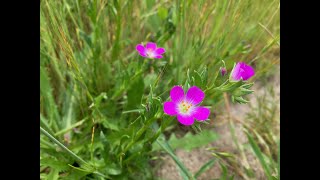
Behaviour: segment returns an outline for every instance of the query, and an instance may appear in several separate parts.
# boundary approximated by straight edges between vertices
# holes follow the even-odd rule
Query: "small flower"
[[[238,62],[234,67],[231,73],[230,78],[231,80],[235,81],[239,81],[241,79],[245,81],[252,77],[255,73],[253,68],[252,67],[248,65],[243,62]]]
[[[226,68],[225,67],[221,67],[220,70],[222,76],[224,76],[227,72]]]
[[[165,113],[171,116],[177,116],[178,121],[182,124],[188,126],[193,124],[195,119],[199,121],[207,120],[210,114],[210,109],[203,107],[197,105],[204,99],[205,95],[203,91],[201,89],[196,86],[190,87],[185,96],[185,94],[181,86],[175,86],[171,89],[170,94],[170,96],[172,101],[165,102],[163,108]]]
[[[136,49],[142,57],[155,58],[160,59],[158,58],[163,58],[163,56],[161,54],[165,53],[165,49],[163,48],[157,48],[157,47],[156,43],[150,42],[148,42],[145,47],[142,44],[138,44],[136,47]]]

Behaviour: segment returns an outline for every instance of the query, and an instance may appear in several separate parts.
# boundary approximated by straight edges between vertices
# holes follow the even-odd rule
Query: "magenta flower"
[[[175,86],[171,89],[170,94],[170,96],[172,101],[165,102],[163,108],[165,113],[171,116],[177,116],[178,121],[182,124],[188,126],[193,124],[194,123],[194,119],[201,121],[208,119],[210,113],[210,109],[203,107],[197,105],[204,99],[205,95],[203,91],[199,88],[195,86],[192,87],[187,91],[186,96],[181,86]]]
[[[248,80],[250,78],[255,74],[254,69],[250,66],[246,64],[243,62],[238,62],[233,69],[231,73],[231,77],[230,75],[231,80],[235,81],[239,81],[240,79],[244,80]]]
[[[227,72],[226,68],[225,67],[221,67],[223,68],[220,68],[221,75],[224,76]]]
[[[156,44],[157,43],[149,42],[148,42],[145,48],[142,44],[138,44],[136,47],[136,49],[142,57],[155,58],[160,59],[158,58],[163,58],[162,54],[165,53],[165,49],[163,48],[158,48]]]

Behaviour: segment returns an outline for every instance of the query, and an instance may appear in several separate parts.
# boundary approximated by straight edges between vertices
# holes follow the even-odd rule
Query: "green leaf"
[[[90,107],[94,107],[93,106],[97,108],[99,108],[102,100],[107,100],[108,98],[106,93],[104,92],[103,91],[100,95],[94,98],[94,104],[91,104]]]
[[[121,174],[122,171],[120,166],[115,164],[116,163],[112,163],[112,164],[106,166],[107,170],[106,168],[106,173],[110,175],[117,175]]]
[[[49,133],[40,126],[40,131],[52,141],[57,144],[60,148],[64,149],[71,157],[80,163],[84,164],[85,165],[90,165],[80,157],[74,153],[65,146]]]
[[[232,100],[232,102],[237,102],[241,104],[245,104],[249,102],[250,101],[246,100],[242,97],[231,96]]]
[[[237,96],[241,96],[250,94],[254,92],[255,91],[251,90],[239,87],[240,88],[237,88],[233,93],[232,91],[232,95]]]
[[[203,88],[202,78],[201,78],[200,74],[196,71],[195,70],[192,74],[193,79],[194,83],[193,85],[200,87],[198,88]]]
[[[255,177],[255,173],[253,169],[249,168],[244,168],[244,170],[248,177],[253,178]]]
[[[250,83],[242,85],[243,88],[247,89],[251,88],[254,84],[255,83]]]
[[[156,115],[160,113],[158,112],[163,112],[162,107],[162,102],[161,98],[157,97],[154,97],[153,93],[153,89],[151,85],[150,86],[150,92],[148,96],[146,105],[142,105],[145,109],[142,111],[145,113],[143,113],[147,119],[153,118]]]
[[[92,43],[91,36],[87,35],[85,32],[80,29],[78,29],[78,32],[81,39],[90,47],[92,47]]]
[[[179,168],[178,168],[180,175],[181,176],[183,180],[189,180],[188,176]]]
[[[184,165],[178,157],[174,154],[173,150],[168,143],[164,140],[162,140],[162,141],[158,139],[157,142],[166,152],[170,155],[177,165],[185,175],[186,176],[192,179],[193,179],[193,177],[191,173],[189,171]]]
[[[90,174],[90,172],[86,172],[78,170],[74,170],[70,171],[70,175],[69,173],[68,175],[64,177],[60,177],[61,180],[66,180],[77,179],[81,179],[88,174]]]
[[[201,78],[202,80],[203,86],[204,88],[207,84],[208,78],[208,71],[206,66],[201,73]]]
[[[50,85],[49,77],[48,77],[46,72],[44,68],[42,67],[40,67],[40,89],[41,93],[45,94],[47,93],[51,93],[52,89]]]
[[[47,119],[45,118],[44,117],[40,112],[40,125],[44,127],[45,127],[45,128],[49,133],[54,134],[53,130],[52,130],[47,122]]]
[[[111,150],[111,145],[110,143],[104,134],[103,131],[100,131],[100,135],[99,138],[101,139],[99,139],[103,146],[102,157],[106,165],[107,164],[108,164],[110,160],[110,158],[109,153],[110,155],[112,151]]]
[[[72,130],[74,128],[83,124],[88,118],[88,117],[85,118],[77,122],[62,130],[61,130],[54,134],[56,136],[60,135]]]
[[[183,84],[183,89],[186,93],[187,91],[190,87],[190,83],[191,79],[189,79],[189,73],[188,73],[187,72],[188,77],[184,85]],[[188,71],[189,72],[189,69]]]
[[[263,157],[263,155],[260,149],[249,133],[250,132],[245,131],[246,134],[250,144],[255,154],[259,160],[263,168],[266,175],[269,180],[273,179],[272,176],[270,169],[265,160]]]
[[[68,164],[70,167],[82,172],[91,173],[94,171],[93,168],[87,167],[89,166],[81,165],[81,168],[73,166],[73,165]]]
[[[59,176],[59,170],[55,169],[51,169],[51,170],[47,177],[49,180],[58,180]]]
[[[119,131],[119,125],[118,125],[116,120],[107,118],[103,118],[102,125],[106,128],[111,129],[117,131]]]
[[[229,180],[227,179],[228,175],[228,171],[226,167],[226,166],[221,163],[220,162],[220,166],[222,170],[222,177],[220,177],[220,180]]]
[[[144,84],[149,85],[150,85],[156,82],[157,80],[157,75],[155,74],[147,74],[144,78]]]
[[[212,159],[210,160],[206,163],[195,173],[194,177],[197,178],[203,173],[208,170],[214,165],[216,161],[215,159]]]
[[[165,20],[168,14],[168,10],[165,8],[161,6],[158,8],[158,16],[163,20]]]
[[[130,87],[127,92],[128,101],[127,108],[128,110],[132,109],[136,109],[141,103],[141,101],[144,91],[144,81],[142,77],[138,77],[140,78],[135,79],[132,83]]]
[[[56,159],[51,157],[46,157],[41,159],[40,160],[40,166],[48,166],[53,169],[58,170],[58,172],[67,170],[68,168],[69,170],[69,167],[66,162],[59,160]]]
[[[75,99],[74,92],[72,90],[68,91],[70,90],[66,91],[66,98],[65,96],[66,101],[64,101],[65,103],[63,105],[63,111],[62,124],[61,122],[62,127],[60,128],[65,129],[71,129],[72,125],[74,122],[75,117],[74,106]],[[72,131],[70,131],[66,133],[69,137],[71,139],[73,134]]]
[[[46,116],[48,119],[49,120],[48,125],[51,126],[53,131],[58,131],[59,127],[57,126],[59,126],[57,122],[61,122],[60,121],[59,111],[56,103],[54,98],[52,94],[52,90],[49,77],[48,76],[45,69],[42,67],[40,67],[40,88],[41,96],[42,96],[44,100],[43,102],[43,106],[45,106]]]
[[[244,83],[241,79],[240,81],[234,82],[230,82],[227,84],[223,86],[218,88],[218,90],[222,91],[223,92],[232,92],[236,89],[244,84]]]
[[[48,174],[46,173],[40,173],[40,178],[41,180],[44,179],[48,179]]]
[[[218,134],[211,130],[203,130],[201,133],[194,135],[189,132],[183,137],[179,139],[177,138],[176,138],[175,134],[172,134],[168,141],[168,142],[173,149],[175,149],[180,148],[185,150],[190,151],[195,148],[197,148],[208,144],[218,139]],[[159,150],[160,147],[158,147],[155,145],[154,144],[153,150]]]

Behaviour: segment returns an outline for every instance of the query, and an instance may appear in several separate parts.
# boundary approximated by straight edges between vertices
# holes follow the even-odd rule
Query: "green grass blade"
[[[74,128],[83,124],[88,118],[84,118],[84,119],[77,122],[71,125],[68,125],[70,126],[56,133],[55,132],[55,136],[56,136],[66,133]]]
[[[271,173],[271,172],[264,158],[263,159],[263,155],[260,149],[256,143],[253,139],[253,138],[246,130],[245,132],[247,135],[247,137],[252,148],[255,154],[259,160],[261,164],[268,179],[271,180],[273,179]]]
[[[44,127],[49,133],[54,134],[53,130],[52,130],[47,122],[47,118],[46,120],[40,112],[40,125]]]
[[[157,140],[157,143],[169,154],[176,163],[181,170],[185,175],[191,179],[194,179],[192,175],[189,171],[180,160],[174,153],[172,149],[169,144],[165,141],[163,141]]]
[[[194,177],[197,178],[203,173],[209,169],[214,165],[216,161],[215,159],[212,159],[210,160],[206,163],[195,173]]]
[[[226,166],[224,164],[220,163],[220,166],[222,170],[222,177],[220,177],[220,180],[227,180],[228,174],[228,170]]]

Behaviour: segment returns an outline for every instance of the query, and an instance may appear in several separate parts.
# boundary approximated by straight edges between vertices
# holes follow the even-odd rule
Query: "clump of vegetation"
[[[213,165],[215,160],[210,160],[193,175],[175,154],[173,149],[180,148],[191,149],[203,146],[217,139],[219,135],[212,131],[203,130],[213,116],[213,111],[221,111],[224,93],[229,94],[235,103],[248,103],[246,95],[252,93],[253,81],[266,79],[279,61],[279,57],[270,55],[275,49],[279,49],[279,1],[213,1],[167,1],[145,0],[141,1],[121,0],[56,1],[50,0],[42,0],[40,4],[40,127],[41,132],[40,179],[155,179],[150,161],[160,150],[168,153],[176,163],[181,175],[185,179],[195,179]],[[259,115],[251,114],[252,119],[261,119],[250,122],[247,128],[253,143],[251,144],[258,157],[260,152],[273,159],[279,158],[274,152],[276,147],[272,134],[274,125],[270,126],[270,132],[261,129],[258,122],[264,122]],[[179,86],[188,95],[188,90],[198,88],[197,93],[191,93],[192,101],[179,105],[179,115],[171,108],[164,112],[164,102],[174,101],[170,93],[175,86]],[[183,138],[177,139],[174,127],[188,125],[189,131]],[[202,107],[199,114],[193,116],[197,121],[186,119],[179,121],[181,113],[184,118],[199,106],[200,102]],[[148,51],[137,45],[147,45],[147,42],[154,42],[160,50]],[[252,73],[243,74],[242,70],[247,70],[247,66],[240,65],[238,61],[254,69],[254,77]],[[221,163],[225,178],[231,178],[226,165]],[[267,150],[262,148],[261,137],[271,149]],[[195,99],[200,101],[194,107]],[[184,146],[184,142],[192,143]]]

